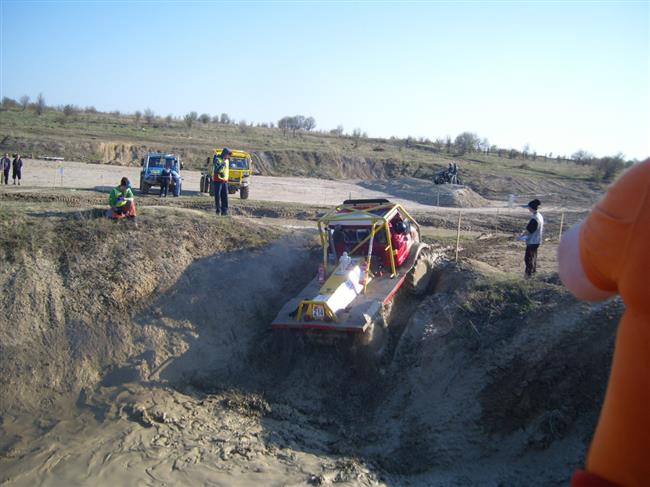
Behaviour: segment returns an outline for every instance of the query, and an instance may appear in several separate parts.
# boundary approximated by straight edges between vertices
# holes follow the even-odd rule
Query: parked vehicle
[[[181,174],[182,164],[179,157],[176,154],[152,152],[146,155],[141,161],[142,169],[140,175],[140,189],[143,194],[148,194],[150,189],[156,186],[161,187],[161,177],[164,169],[168,169],[171,171],[176,171],[178,178],[172,178],[169,189],[174,195],[180,195],[182,181]],[[178,188],[175,187],[178,183]]]

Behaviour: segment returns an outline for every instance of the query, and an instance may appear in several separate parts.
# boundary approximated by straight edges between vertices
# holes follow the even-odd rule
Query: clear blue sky
[[[586,2],[221,2],[110,2],[1,0],[1,96],[44,95],[48,104],[73,104],[127,112],[149,108],[161,115],[182,115],[192,110],[214,114],[224,112],[238,120],[266,122],[297,113],[315,117],[318,130],[343,125],[347,133],[358,127],[372,136],[408,136],[436,138],[471,130],[501,146],[520,149],[526,144],[540,153],[567,154],[583,148],[600,156],[622,152],[630,159],[650,156],[650,1]]]

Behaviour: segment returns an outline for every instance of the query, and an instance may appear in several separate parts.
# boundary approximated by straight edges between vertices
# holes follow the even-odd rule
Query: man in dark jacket
[[[171,181],[171,169],[167,167],[162,169],[160,180],[161,180],[160,197],[167,197],[168,193],[168,189]]]
[[[538,209],[541,203],[537,198],[528,203],[527,207],[531,214],[531,218],[525,230],[520,235],[520,239],[526,241],[525,264],[525,277],[530,278],[536,271],[537,251],[542,241],[543,233],[544,220]]]
[[[22,172],[23,162],[20,155],[21,154],[17,154],[15,159],[13,161],[13,170],[12,174],[13,184],[16,185],[16,179],[18,179],[18,185],[20,185],[21,178]]]
[[[9,184],[8,183],[9,171],[11,167],[11,160],[8,153],[5,153],[5,154],[1,161],[0,162],[0,170],[2,170],[2,174],[0,174],[0,176],[5,185]]]

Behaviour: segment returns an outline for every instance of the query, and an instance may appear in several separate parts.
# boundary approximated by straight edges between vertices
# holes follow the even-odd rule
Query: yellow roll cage
[[[358,200],[351,202],[345,202],[337,207],[331,212],[325,215],[318,220],[319,235],[323,249],[323,263],[326,273],[329,274],[328,261],[328,253],[331,238],[329,227],[333,224],[361,226],[365,225],[371,228],[369,234],[348,253],[352,254],[369,241],[368,253],[366,259],[366,272],[370,272],[370,262],[374,237],[383,230],[386,235],[387,245],[384,250],[389,252],[391,269],[391,278],[395,277],[397,273],[395,263],[395,252],[392,246],[389,223],[398,213],[406,217],[416,226],[418,234],[420,236],[420,226],[410,214],[399,204],[384,200],[369,201]],[[367,278],[364,287],[364,293],[367,283]]]

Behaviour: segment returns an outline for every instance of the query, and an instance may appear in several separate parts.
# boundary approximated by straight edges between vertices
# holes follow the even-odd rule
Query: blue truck
[[[152,152],[145,155],[141,161],[142,169],[140,175],[140,191],[144,194],[148,194],[150,189],[155,186],[161,187],[161,178],[164,169],[169,169],[173,174],[176,173],[179,177],[172,177],[170,182],[169,191],[176,196],[180,196],[182,181],[181,174],[182,164],[178,155],[167,153]]]

